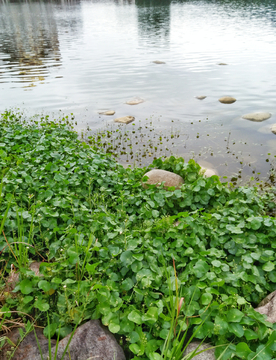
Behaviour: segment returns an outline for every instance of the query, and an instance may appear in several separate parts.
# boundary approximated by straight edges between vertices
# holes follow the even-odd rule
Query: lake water
[[[88,131],[85,137],[98,131],[108,131],[113,142],[119,149],[119,160],[125,164],[148,164],[155,156],[175,154],[186,159],[193,158],[204,166],[215,168],[220,175],[235,176],[245,180],[261,171],[261,178],[275,165],[276,137],[269,129],[276,121],[276,1],[238,0],[234,1],[212,0],[201,1],[128,0],[32,1],[18,2],[1,0],[0,6],[0,111],[17,106],[28,114],[45,113],[55,117],[74,113],[77,131]],[[252,122],[241,118],[243,114],[262,111],[271,112],[271,118],[263,122]],[[135,116],[135,122],[128,125],[119,125],[112,123],[114,118],[128,115]],[[232,104],[222,104],[217,100],[223,96],[232,96],[238,100]],[[140,98],[146,101],[138,105],[127,105],[126,101],[134,98]],[[115,116],[98,115],[100,110],[116,110]],[[128,146],[125,152],[121,150],[128,141]],[[207,96],[204,100],[196,99],[201,95]],[[155,64],[156,59],[165,64]]]

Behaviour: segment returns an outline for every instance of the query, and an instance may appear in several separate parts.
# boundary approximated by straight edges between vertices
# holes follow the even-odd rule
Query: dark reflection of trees
[[[231,15],[232,10],[239,10],[244,11],[244,16],[255,18],[262,18],[266,19],[271,22],[271,26],[276,26],[276,0],[249,0],[251,1],[245,0],[202,0],[202,4],[207,3],[210,5],[215,5],[223,7],[225,11]],[[196,0],[172,0],[172,4],[185,3],[194,3]]]
[[[137,7],[138,11],[138,23],[140,35],[142,37],[153,37],[156,41],[159,39],[165,40],[169,37],[170,31],[170,8],[171,0],[136,0],[135,3]]]
[[[44,80],[44,76],[48,73],[49,66],[61,66],[61,58],[59,46],[58,31],[56,21],[56,14],[60,7],[71,7],[81,2],[79,1],[53,1],[49,2],[45,1],[10,1],[0,0],[0,42],[2,46],[0,48],[0,63],[4,64],[4,75],[9,72],[8,76],[15,75],[21,77],[21,81],[28,82],[32,82],[36,80]],[[80,26],[80,22],[72,22],[65,24],[69,31]]]
[[[114,3],[118,5],[128,5],[135,4],[135,0],[114,0]]]

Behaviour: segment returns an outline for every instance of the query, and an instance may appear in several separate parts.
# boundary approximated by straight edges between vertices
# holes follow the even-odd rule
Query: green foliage
[[[13,310],[30,315],[41,314],[38,323],[45,327],[45,335],[63,337],[70,333],[77,324],[90,319],[100,319],[121,341],[129,359],[159,359],[167,337],[171,330],[172,309],[178,302],[172,301],[172,291],[179,291],[178,297],[185,299],[174,324],[177,346],[188,326],[187,338],[181,346],[185,346],[191,330],[199,340],[206,339],[214,345],[223,345],[216,348],[216,355],[223,360],[229,359],[233,355],[234,359],[273,359],[276,355],[274,326],[253,309],[268,293],[276,289],[275,251],[276,219],[265,214],[275,206],[269,193],[259,194],[257,189],[244,187],[235,188],[229,184],[222,184],[216,175],[206,179],[200,173],[200,167],[192,160],[187,163],[181,158],[156,159],[150,167],[142,169],[125,169],[108,156],[79,141],[77,135],[65,124],[58,124],[48,121],[38,124],[24,123],[12,113],[6,112],[0,122],[0,171],[2,175],[2,187],[0,207],[1,219],[5,218],[4,231],[0,236],[0,252],[5,264],[2,269],[2,287],[5,298],[1,311],[11,317]],[[141,182],[145,172],[154,167],[171,171],[182,176],[185,182],[181,189],[154,187],[143,189]],[[19,268],[20,281],[12,292],[4,290],[11,263]],[[28,263],[41,260],[40,275],[31,270]],[[175,260],[176,273],[173,266]]]

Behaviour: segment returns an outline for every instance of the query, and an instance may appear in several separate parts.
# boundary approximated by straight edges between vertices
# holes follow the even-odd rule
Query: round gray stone
[[[271,116],[272,115],[268,112],[258,112],[254,113],[251,113],[243,115],[242,118],[245,119],[252,121],[259,122],[261,122],[270,118]]]
[[[203,100],[207,97],[205,96],[196,96],[196,98],[200,100]]]

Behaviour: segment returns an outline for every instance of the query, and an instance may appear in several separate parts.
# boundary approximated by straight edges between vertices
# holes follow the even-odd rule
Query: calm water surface
[[[66,114],[74,113],[78,131],[89,129],[93,132],[104,128],[115,132],[118,126],[113,124],[113,118],[128,115],[135,116],[135,125],[120,126],[120,132],[133,131],[133,147],[139,157],[121,156],[120,162],[143,164],[151,162],[154,156],[176,154],[188,159],[193,157],[203,165],[215,168],[220,175],[239,175],[244,179],[261,172],[263,177],[273,166],[276,153],[276,135],[271,133],[270,127],[276,120],[276,1],[221,1],[103,0],[11,2],[0,0],[0,111],[16,106],[31,114],[45,112],[57,117],[60,112]],[[270,119],[257,124],[240,118],[243,114],[256,111],[266,111],[272,114]],[[217,99],[227,95],[235,97],[237,101],[231,105],[221,104]],[[145,102],[134,106],[127,105],[126,101],[134,98],[143,98]],[[99,115],[99,110],[116,110],[114,117]],[[197,100],[198,95],[207,96],[204,100]],[[154,64],[155,59],[166,64]]]

